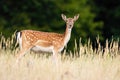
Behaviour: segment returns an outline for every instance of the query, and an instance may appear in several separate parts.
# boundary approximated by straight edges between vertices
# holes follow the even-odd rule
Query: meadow
[[[114,40],[110,42],[107,39],[106,42],[106,46],[104,49],[100,44],[99,39],[97,39],[98,49],[93,49],[92,46],[91,41],[88,40],[88,43],[83,45],[80,40],[78,47],[76,43],[75,42],[75,47],[74,52],[66,52],[66,50],[63,51],[62,54],[59,55],[59,60],[56,66],[52,59],[52,54],[43,54],[45,53],[39,54],[34,54],[34,52],[29,52],[23,57],[22,58],[18,64],[15,63],[16,60],[15,55],[19,50],[19,48],[18,47],[13,47],[13,46],[14,42],[15,44],[14,35],[10,38],[6,39],[1,34],[0,39],[0,80],[120,80],[120,58],[119,41],[114,41]],[[15,46],[16,46],[16,44],[14,45]]]

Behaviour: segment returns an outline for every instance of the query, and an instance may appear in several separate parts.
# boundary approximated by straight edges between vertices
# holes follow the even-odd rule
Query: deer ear
[[[74,15],[74,21],[75,21],[79,18],[79,14],[78,13],[75,17]]]
[[[66,17],[64,14],[61,14],[62,19],[63,19],[65,22],[67,18]]]

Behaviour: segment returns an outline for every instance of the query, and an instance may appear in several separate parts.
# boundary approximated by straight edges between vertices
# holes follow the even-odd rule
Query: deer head
[[[66,23],[66,26],[69,27],[67,28],[71,30],[73,27],[75,21],[79,18],[79,14],[75,15],[74,18],[68,18],[63,14],[61,14],[62,18]]]

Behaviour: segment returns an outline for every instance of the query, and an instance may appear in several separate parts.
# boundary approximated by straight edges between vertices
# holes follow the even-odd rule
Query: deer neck
[[[72,28],[70,29],[68,28],[70,27],[66,25],[66,30],[64,34],[64,45],[67,45],[68,41],[70,40]]]

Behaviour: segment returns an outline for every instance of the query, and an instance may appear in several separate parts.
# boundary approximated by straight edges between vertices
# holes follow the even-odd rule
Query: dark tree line
[[[120,38],[120,0],[115,0],[117,1],[111,0],[107,1],[103,0],[94,0],[95,6],[97,8],[95,8],[97,16],[96,16],[95,20],[101,20],[104,24],[102,29],[102,33],[104,34],[102,34],[104,38],[112,38],[113,35],[113,38]]]
[[[89,38],[93,40],[94,41],[99,34],[99,36],[101,41],[103,41],[107,38],[111,39],[112,38],[116,39],[119,38],[120,38],[120,14],[120,2],[119,0],[115,1],[111,0],[107,1],[103,0],[61,0],[19,0],[21,1],[13,0],[1,0],[0,3],[0,32],[6,36],[7,37],[11,36],[16,30],[31,29],[36,30],[47,31],[51,32],[51,31],[63,33],[65,30],[65,22],[61,19],[61,15],[62,13],[68,16],[68,17],[72,17],[76,14],[80,14],[80,16],[79,20],[75,23],[72,33],[71,43],[68,45],[73,46],[74,40],[75,39],[79,40],[80,36],[82,38],[83,42],[87,42],[85,41]]]

